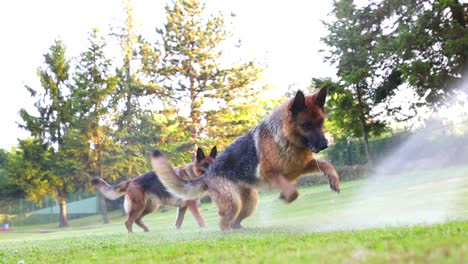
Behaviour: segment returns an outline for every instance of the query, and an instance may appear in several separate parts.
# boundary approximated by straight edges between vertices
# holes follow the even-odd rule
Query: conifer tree
[[[148,44],[144,45],[142,50],[143,64],[143,71],[153,78],[155,86],[164,88],[164,95],[177,101],[180,108],[189,110],[189,124],[190,136],[189,140],[196,146],[203,138],[211,137],[222,138],[236,130],[236,135],[246,130],[238,128],[226,133],[226,117],[221,115],[238,111],[243,111],[255,104],[254,99],[262,88],[255,84],[261,69],[252,62],[242,63],[238,65],[227,67],[222,64],[223,52],[220,46],[231,36],[227,30],[224,17],[221,13],[213,15],[207,14],[204,4],[197,1],[176,0],[165,7],[167,16],[163,28],[156,29],[161,43],[152,44],[153,49],[148,48]],[[256,118],[249,115],[245,115],[235,122],[231,122],[230,126],[250,126],[249,122],[241,119],[251,120]],[[212,129],[204,129],[204,127],[213,127],[218,125],[223,128],[218,130]]]
[[[89,37],[89,49],[81,54],[74,78],[74,82],[71,93],[72,109],[74,114],[74,118],[72,124],[72,129],[77,132],[74,139],[76,143],[71,151],[72,157],[68,158],[82,163],[80,173],[84,175],[86,179],[83,186],[88,186],[92,177],[97,177],[115,180],[115,175],[109,175],[109,168],[114,165],[109,154],[115,147],[115,142],[111,136],[112,128],[112,119],[116,109],[112,99],[115,93],[118,82],[118,78],[112,73],[111,62],[105,54],[106,43],[104,37],[100,35],[98,29],[93,29]],[[107,212],[104,196],[101,196],[101,211],[104,223],[108,223]]]
[[[68,59],[65,56],[65,47],[60,40],[56,40],[54,44],[50,48],[48,53],[44,55],[45,65],[37,70],[41,86],[37,88],[26,86],[32,97],[36,99],[35,105],[37,115],[32,114],[22,108],[20,114],[24,122],[20,126],[28,130],[33,138],[31,142],[35,142],[40,146],[45,145],[43,148],[46,153],[53,151],[54,155],[49,155],[50,159],[46,164],[40,164],[41,168],[44,169],[42,180],[32,181],[28,181],[33,186],[39,182],[48,181],[50,185],[55,191],[53,195],[58,199],[60,207],[60,227],[68,226],[67,214],[66,209],[67,192],[73,189],[73,179],[68,172],[64,172],[61,167],[65,164],[59,163],[61,151],[64,146],[64,136],[72,120],[73,114],[70,110],[70,102],[67,96],[70,91],[69,73],[70,67]],[[40,188],[27,188],[35,194],[30,193],[29,197],[35,197],[36,202],[40,196],[47,194]],[[27,152],[27,148],[22,151]]]

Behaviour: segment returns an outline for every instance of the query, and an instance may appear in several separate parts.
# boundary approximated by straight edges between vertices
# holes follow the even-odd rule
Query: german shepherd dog
[[[324,106],[328,89],[324,88],[316,93],[306,96],[299,90],[294,97],[278,107],[263,121],[258,124],[254,129],[238,138],[221,153],[205,175],[194,180],[189,181],[179,178],[175,172],[159,150],[153,150],[151,161],[153,168],[158,174],[162,182],[170,191],[187,199],[194,199],[207,191],[213,200],[217,204],[220,217],[219,227],[226,231],[242,227],[241,222],[255,211],[258,200],[257,188],[264,184],[271,185],[280,190],[280,198],[289,203],[295,200],[298,196],[298,192],[294,183],[299,176],[308,172],[321,171],[328,176],[331,189],[339,193],[339,177],[331,163],[325,160],[314,159],[313,154],[327,148],[328,143],[322,130],[325,117]]]
[[[133,232],[132,226],[134,222],[142,228],[145,232],[149,231],[148,227],[143,223],[142,218],[146,215],[152,212],[162,205],[176,206],[178,209],[176,224],[177,230],[181,227],[187,207],[192,213],[200,227],[207,227],[198,209],[199,203],[199,199],[182,199],[171,194],[160,180],[155,172],[149,172],[130,180],[122,182],[116,185],[111,185],[99,178],[94,178],[92,182],[106,198],[114,200],[125,194],[124,207],[127,217],[125,225],[129,233]],[[191,163],[175,168],[175,172],[181,179],[188,180],[194,179],[207,172],[209,167],[215,160],[217,153],[217,147],[213,147],[209,156],[206,156],[201,148],[197,148],[196,159]]]

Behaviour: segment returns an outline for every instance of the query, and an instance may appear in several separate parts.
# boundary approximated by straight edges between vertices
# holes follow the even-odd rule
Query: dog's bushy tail
[[[92,180],[92,184],[98,188],[99,190],[107,199],[114,200],[124,195],[129,183],[129,181],[125,181],[115,185],[110,185],[105,181],[99,178],[95,178]]]
[[[151,157],[151,164],[155,173],[156,173],[161,181],[171,193],[183,199],[188,200],[199,198],[205,193],[207,188],[203,176],[192,180],[185,180],[179,177],[161,151],[156,149],[157,150],[153,150]]]

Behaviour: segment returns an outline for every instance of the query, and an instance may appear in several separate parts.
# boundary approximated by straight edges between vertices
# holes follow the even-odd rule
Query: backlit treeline
[[[221,66],[220,60],[223,54],[220,45],[229,36],[223,14],[209,15],[204,12],[204,6],[194,1],[173,1],[166,6],[166,20],[163,26],[155,31],[156,36],[149,36],[158,42],[148,42],[145,36],[137,35],[130,2],[124,2],[127,17],[124,25],[110,36],[104,36],[96,28],[91,31],[88,38],[88,48],[75,58],[68,57],[66,43],[56,40],[44,56],[44,64],[37,70],[40,86],[26,86],[35,102],[33,111],[22,109],[20,125],[30,133],[30,137],[20,141],[18,146],[9,153],[7,170],[13,182],[28,199],[40,203],[44,196],[51,195],[60,202],[60,226],[67,226],[66,205],[67,193],[90,190],[91,177],[99,177],[112,181],[133,177],[150,170],[146,155],[155,147],[162,148],[176,165],[191,160],[193,145],[217,145],[221,147],[254,125],[264,112],[257,100],[257,95],[263,88],[256,83],[261,69],[252,61],[226,67]],[[111,60],[106,53],[106,46],[110,37],[120,41],[122,61]],[[189,116],[180,115],[181,110],[189,109]]]

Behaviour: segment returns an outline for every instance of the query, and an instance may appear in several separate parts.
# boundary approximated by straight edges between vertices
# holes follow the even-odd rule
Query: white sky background
[[[31,109],[34,102],[30,97],[23,85],[38,86],[36,70],[43,62],[43,56],[56,38],[62,39],[67,47],[68,57],[75,56],[86,49],[88,33],[93,27],[97,27],[106,33],[111,25],[120,26],[123,21],[123,8],[120,0],[89,0],[73,1],[45,0],[39,1],[13,0],[0,3],[0,112],[0,122],[2,129],[0,140],[0,148],[8,148],[17,143],[17,139],[26,137],[28,133],[18,128],[16,122],[21,121],[18,113],[21,108]],[[320,20],[326,18],[331,9],[331,1],[288,0],[290,1],[244,0],[228,1],[212,0],[207,3],[207,11],[214,12],[221,10],[228,13],[233,12],[237,15],[233,22],[233,34],[243,42],[241,48],[230,47],[225,53],[227,60],[238,61],[254,60],[266,67],[263,81],[272,84],[272,94],[282,94],[290,84],[299,89],[308,85],[312,77],[327,77],[334,76],[334,68],[325,63],[318,51],[321,46],[319,38],[327,34]],[[143,35],[154,34],[154,28],[164,21],[164,1],[134,0],[135,17],[140,25]],[[118,54],[108,54],[112,57]]]

